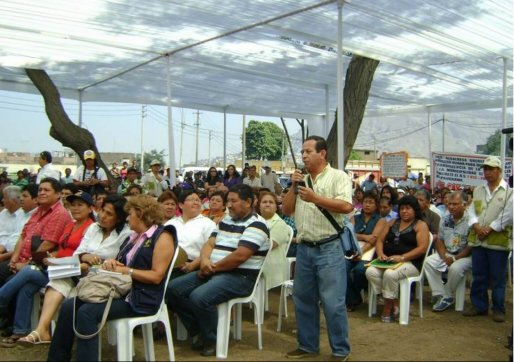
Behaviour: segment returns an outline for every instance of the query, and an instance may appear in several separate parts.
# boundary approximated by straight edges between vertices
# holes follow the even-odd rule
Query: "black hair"
[[[32,199],[33,199],[37,198],[38,192],[38,185],[34,184],[27,184],[22,188],[22,192],[25,191],[26,191],[30,194]]]
[[[238,184],[231,187],[230,186],[229,192],[237,193],[239,198],[242,200],[250,200],[252,205],[253,204],[255,197],[253,190],[249,185],[245,184]]]
[[[40,184],[45,183],[50,183],[52,188],[55,192],[61,192],[62,190],[62,184],[57,180],[51,177],[48,177],[41,180]]]
[[[379,201],[379,205],[384,202],[388,204],[386,205],[392,206],[392,202],[391,198],[390,198],[386,196],[381,196],[383,197],[380,197]]]
[[[185,190],[181,192],[178,198],[179,203],[184,203],[187,197],[193,194],[195,194],[200,197],[200,195],[196,190],[192,189],[188,190]]]
[[[115,229],[118,234],[122,231],[125,226],[126,220],[128,215],[124,209],[127,200],[123,197],[116,194],[111,194],[105,198],[103,203],[102,208],[107,204],[111,204],[113,207],[116,214],[116,220]]]
[[[52,156],[50,152],[48,151],[42,151],[40,154],[40,158],[50,163],[52,162]]]
[[[305,142],[308,141],[312,140],[316,142],[315,145],[315,149],[318,154],[321,150],[328,150],[328,148],[326,140],[322,137],[314,135],[312,136],[310,136],[305,139]]]
[[[431,195],[427,190],[423,189],[418,189],[420,190],[417,190],[415,194],[418,195],[418,194],[422,194],[425,199],[425,200],[430,201],[431,201]]]
[[[377,196],[373,189],[372,191],[368,191],[364,192],[363,196],[363,200],[366,199],[372,199],[375,203],[375,204],[378,209],[379,204]]]
[[[224,175],[224,179],[228,179],[229,177],[228,168],[231,167],[234,169],[234,173],[233,176],[236,177],[240,177],[240,175],[235,166],[236,165],[230,164],[229,164],[226,169]]]
[[[67,184],[62,185],[62,190],[67,189],[65,190],[70,190],[73,195],[79,191],[78,187],[74,184],[73,183],[69,183]]]
[[[397,190],[389,185],[384,185],[386,186],[383,186],[380,192],[380,197],[381,199],[384,195],[383,194],[383,190],[385,189],[389,190],[391,197],[390,196],[391,202],[394,206],[395,205],[398,203],[398,194]]]
[[[408,206],[412,207],[415,213],[415,218],[421,221],[422,217],[422,212],[418,201],[415,196],[410,195],[406,195],[399,200],[398,205],[398,210],[400,210],[402,205],[403,206]]]

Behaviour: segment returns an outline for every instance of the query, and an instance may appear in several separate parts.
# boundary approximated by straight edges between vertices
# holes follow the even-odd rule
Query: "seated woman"
[[[132,281],[132,288],[126,298],[114,299],[108,315],[107,320],[156,314],[159,308],[164,294],[165,281],[176,247],[175,227],[171,226],[162,227],[163,213],[162,208],[153,196],[146,195],[138,195],[130,198],[125,206],[129,228],[134,231],[121,247],[116,259],[106,259],[102,265],[105,270],[131,275]],[[104,310],[107,303],[86,303],[77,298],[74,312],[74,299],[69,299],[62,304],[48,356],[48,361],[69,361],[75,337],[73,329],[73,319],[75,315],[77,331],[82,334],[91,334],[96,332]],[[76,360],[98,360],[98,335],[89,339],[77,338],[76,349]]]
[[[263,266],[263,272],[266,282],[266,288],[270,289],[280,285],[285,281],[289,279],[288,263],[286,257],[286,250],[290,235],[290,230],[287,225],[277,213],[278,206],[276,193],[268,191],[261,191],[257,202],[256,209],[261,216],[265,219],[270,231],[270,236],[272,243],[272,249]]]
[[[164,215],[164,224],[168,221],[177,216],[177,212],[178,200],[176,196],[172,191],[166,190],[159,196],[157,200],[161,205],[163,209]]]
[[[364,194],[363,190],[359,187],[354,190],[353,202],[354,212],[356,214],[357,214],[361,211],[362,207],[363,196]]]
[[[383,197],[388,197],[391,201],[392,205],[392,210],[396,212],[398,211],[398,202],[399,198],[398,197],[398,193],[395,188],[394,188],[389,185],[386,185],[381,189],[380,194],[380,199]]]
[[[214,189],[214,191],[219,190],[223,185],[223,180],[219,177],[217,169],[214,167],[210,167],[206,176],[205,180],[204,187],[207,193],[209,193],[209,190]]]
[[[399,201],[399,219],[392,220],[384,225],[376,242],[376,254],[381,261],[389,261],[403,264],[394,269],[381,269],[371,266],[366,271],[366,277],[373,287],[376,294],[382,294],[384,299],[384,305],[381,320],[387,324],[398,315],[398,304],[399,284],[400,280],[412,276],[417,276],[420,272],[429,241],[429,232],[427,224],[421,220],[422,215],[420,207],[416,198],[410,195],[402,197]]]
[[[226,214],[225,211],[226,207],[225,206],[225,193],[221,191],[216,191],[210,196],[209,201],[209,208],[202,211],[202,215],[206,216],[217,224],[224,218]]]
[[[100,213],[98,222],[91,225],[86,232],[74,254],[79,256],[81,263],[82,274],[87,274],[90,266],[100,264],[104,259],[112,258],[116,256],[122,243],[130,235],[130,230],[126,224],[127,215],[124,209],[126,198],[116,195],[110,195],[106,197]],[[27,346],[31,346],[42,341],[47,341],[51,340],[50,329],[51,322],[64,299],[75,296],[76,292],[76,279],[70,278],[62,278],[64,279],[51,280],[47,285],[40,317],[37,328],[28,335],[18,340],[18,343]]]
[[[143,194],[143,189],[140,185],[136,184],[131,184],[129,187],[128,186],[124,195],[126,197],[130,196],[134,196]]]
[[[236,168],[233,164],[229,164],[231,165],[228,165],[226,170],[224,174],[223,185],[224,186],[223,191],[228,192],[228,189],[232,186],[242,183],[242,179]]]
[[[362,252],[362,256],[356,257],[350,260],[346,259],[347,277],[347,282],[346,303],[348,311],[353,311],[356,307],[362,303],[361,291],[367,286],[367,281],[365,275],[366,270],[365,264],[373,259],[376,240],[385,221],[380,223],[380,215],[378,212],[378,203],[377,198],[372,191],[364,192],[363,201],[363,207],[360,214],[355,215],[351,220],[354,226],[356,235]]]
[[[31,314],[34,295],[49,282],[46,270],[47,258],[41,258],[41,264],[29,264],[24,267],[3,285],[0,289],[0,309],[5,310],[12,299],[16,297],[16,305],[13,328],[13,334],[2,341],[2,346],[7,347],[15,346],[16,341],[22,337],[28,334],[31,329]],[[51,256],[57,258],[62,257],[71,256],[78,246],[88,228],[94,221],[92,211],[93,199],[87,192],[80,192],[80,194],[68,196],[67,200],[70,204],[70,211],[74,221],[65,226],[63,233],[59,241],[57,252],[53,252]]]

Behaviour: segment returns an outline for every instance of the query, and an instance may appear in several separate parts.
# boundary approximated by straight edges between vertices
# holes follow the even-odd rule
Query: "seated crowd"
[[[89,149],[83,156],[83,164],[72,177],[69,171],[59,180],[51,177],[38,178],[39,183],[23,182],[23,171],[16,181],[2,189],[3,209],[0,213],[0,327],[10,332],[0,340],[0,346],[50,344],[48,360],[70,360],[75,339],[77,360],[96,360],[98,355],[98,338],[75,338],[74,325],[81,334],[93,334],[102,317],[103,305],[77,300],[74,307],[78,277],[49,279],[46,270],[50,259],[78,255],[82,276],[87,275],[93,267],[130,275],[133,281],[128,297],[114,300],[107,320],[153,314],[159,309],[161,298],[178,316],[192,338],[192,348],[205,356],[214,356],[216,352],[217,305],[233,298],[250,295],[261,267],[268,290],[291,278],[287,257],[295,257],[295,219],[281,214],[282,189],[275,174],[266,166],[260,177],[255,166],[248,166],[241,176],[234,165],[229,165],[223,174],[212,166],[204,177],[201,173],[178,175],[176,185],[171,185],[158,160],[150,162],[150,172],[142,175],[134,168],[124,164],[121,170],[113,166],[111,174],[121,181],[115,190],[110,190],[107,175],[97,164],[95,153]],[[472,203],[469,191],[437,190],[432,194],[425,184],[392,186],[382,179],[377,183],[370,177],[361,185],[354,180],[354,211],[347,217],[353,225],[362,254],[347,260],[347,310],[351,312],[363,303],[362,293],[370,285],[383,303],[381,321],[388,324],[399,316],[399,284],[402,279],[419,274],[423,265],[432,294],[433,312],[442,312],[454,304],[457,287],[472,269],[471,248],[468,244],[472,214],[467,210]],[[37,326],[31,326],[31,315],[35,294],[45,292]],[[374,259],[398,264],[394,269],[366,265]],[[494,321],[504,321],[504,305],[494,305]],[[165,281],[174,253],[179,253],[166,291]],[[431,239],[434,252],[425,259]],[[58,315],[56,327],[52,336],[51,323]],[[154,338],[160,337],[159,326],[155,326]],[[45,172],[52,172],[51,167],[46,165]],[[471,309],[465,315],[477,315]]]

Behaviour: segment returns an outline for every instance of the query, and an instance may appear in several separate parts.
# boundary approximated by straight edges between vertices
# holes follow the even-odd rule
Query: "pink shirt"
[[[132,259],[143,243],[144,242],[152,237],[157,228],[157,225],[153,225],[145,232],[141,234],[133,233],[130,237],[130,242],[134,244],[134,245],[131,250],[127,253],[126,260],[126,265],[130,265]]]

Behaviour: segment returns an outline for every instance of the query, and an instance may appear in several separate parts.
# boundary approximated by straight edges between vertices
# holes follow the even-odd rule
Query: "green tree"
[[[362,160],[362,158],[356,151],[352,149],[349,157],[349,160]]]
[[[251,159],[281,160],[284,148],[284,131],[272,122],[262,122],[251,120],[246,130],[246,158]]]
[[[149,170],[151,161],[156,159],[160,161],[161,165],[161,166],[165,166],[165,159],[167,155],[164,149],[160,151],[155,150],[157,149],[153,149],[149,152],[145,152],[144,155],[144,170]],[[136,161],[137,165],[141,165],[141,156],[139,153],[136,157]]]
[[[500,129],[494,131],[496,132],[487,138],[486,144],[480,147],[480,153],[490,155],[501,155],[501,138],[502,134]],[[508,135],[506,145],[506,157],[512,157],[512,150],[508,146],[510,137]]]

